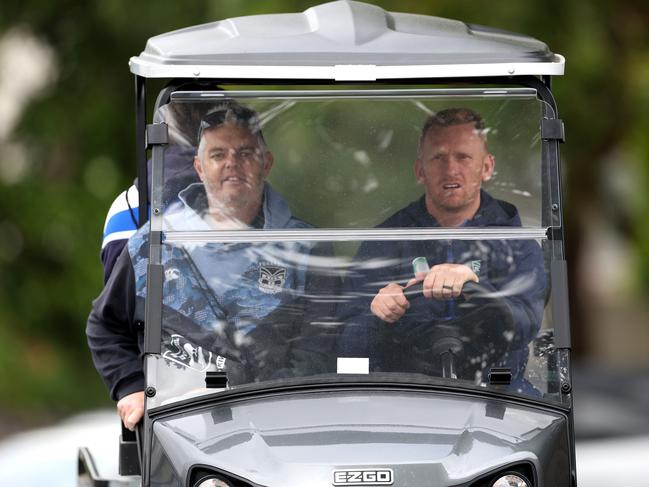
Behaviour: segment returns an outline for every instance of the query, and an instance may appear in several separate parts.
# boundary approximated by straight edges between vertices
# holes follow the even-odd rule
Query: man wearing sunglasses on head
[[[309,316],[323,315],[315,298],[321,291],[329,293],[337,285],[312,265],[312,257],[331,254],[331,246],[297,242],[221,243],[207,242],[163,245],[161,260],[164,269],[162,337],[163,357],[178,362],[210,362],[226,371],[230,385],[317,372],[330,367],[321,352],[328,346],[314,325],[312,334],[296,331],[296,327],[309,326]],[[308,224],[294,217],[286,201],[266,181],[275,161],[266,144],[255,112],[233,101],[226,101],[207,113],[200,122],[196,155],[193,160],[193,167],[200,181],[188,185],[162,214],[164,231],[208,232],[218,230],[281,229],[306,228]],[[88,341],[96,367],[109,388],[125,426],[132,430],[143,416],[145,383],[142,360],[144,307],[149,247],[149,227],[148,223],[134,234],[117,260],[103,291],[95,301],[87,323]],[[314,354],[322,356],[322,363],[314,359]]]

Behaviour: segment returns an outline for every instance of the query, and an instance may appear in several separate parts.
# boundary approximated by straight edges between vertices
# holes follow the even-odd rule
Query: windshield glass
[[[161,107],[156,119],[169,123],[170,141],[165,191],[167,202],[176,198],[180,190],[197,177],[192,169],[191,152],[199,146],[200,126],[221,125],[224,117],[229,117],[261,134],[261,145],[253,147],[264,157],[270,155],[273,165],[265,179],[286,201],[295,216],[318,228],[372,228],[422,194],[422,183],[414,174],[423,126],[430,116],[440,112],[453,126],[479,117],[478,128],[473,129],[486,143],[487,150],[494,160],[494,170],[481,182],[483,189],[493,196],[515,205],[524,226],[539,226],[550,208],[542,193],[542,147],[539,128],[543,106],[530,89],[493,90],[458,90],[462,96],[450,96],[448,91],[387,90],[383,96],[357,95],[353,92],[306,92],[301,96],[284,92],[244,93],[211,93],[175,93],[170,104]],[[234,101],[239,108],[227,112],[228,100]]]
[[[149,365],[157,391],[152,406],[215,390],[205,388],[206,372],[224,372],[229,387],[276,380],[356,374],[387,374],[400,380],[441,380],[457,386],[479,386],[558,402],[559,360],[553,344],[548,266],[552,251],[545,239],[545,223],[550,212],[548,167],[539,130],[544,108],[530,89],[352,92],[178,93],[155,116],[169,125],[170,143],[164,155],[164,171],[153,170],[153,201],[160,197],[163,209],[150,225],[162,229],[163,243],[158,261],[165,270],[162,291],[162,353]],[[144,229],[140,254],[144,259],[148,251]]]

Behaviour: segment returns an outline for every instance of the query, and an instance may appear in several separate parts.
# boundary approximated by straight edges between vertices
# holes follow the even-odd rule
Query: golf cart
[[[134,263],[139,297],[146,300],[143,343],[146,407],[142,425],[131,439],[125,429],[120,444],[120,478],[101,478],[100,459],[82,448],[79,461],[79,485],[210,486],[400,486],[532,487],[576,485],[571,389],[566,266],[564,259],[559,150],[564,131],[551,90],[551,76],[563,74],[564,60],[538,39],[437,17],[387,12],[371,4],[342,0],[311,7],[303,13],[252,16],[222,20],[153,37],[129,65],[135,76],[140,242],[133,255],[145,248],[146,258]],[[421,183],[413,172],[423,126],[430,116],[451,110],[480,115],[486,126],[479,131],[497,165],[482,186],[481,201],[499,201],[516,216],[454,226],[434,224],[396,225],[392,217],[404,208],[425,208]],[[205,216],[183,214],[193,190],[202,187],[194,170],[194,152],[202,153],[200,133],[217,125],[209,121],[225,107],[244,113],[264,133],[258,141],[274,157],[265,184],[261,222],[227,228],[212,225]],[[411,307],[395,323],[384,323],[370,311],[371,298],[390,281],[402,284],[438,263],[430,254],[468,266],[479,279],[464,286],[459,297],[431,298],[418,283],[404,289]],[[252,156],[250,147],[238,147],[218,157],[241,161]],[[149,114],[146,86],[165,81]],[[245,174],[237,173],[228,183],[245,187]],[[276,213],[290,214],[296,224],[280,224]],[[444,186],[450,193],[463,187],[460,179]],[[277,212],[267,211],[268,200],[280,201]],[[184,165],[171,155],[189,152]]]

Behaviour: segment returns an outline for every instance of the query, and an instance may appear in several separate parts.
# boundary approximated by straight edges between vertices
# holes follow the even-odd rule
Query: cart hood
[[[561,469],[561,465],[549,466],[554,458],[567,458],[568,438],[566,420],[562,414],[503,401],[448,394],[409,392],[330,392],[324,393],[304,393],[252,399],[156,421],[154,425],[153,466],[159,458],[170,462],[180,479],[184,479],[193,465],[209,466],[259,485],[274,486],[332,485],[334,470],[366,469],[392,469],[395,485],[444,485],[454,485],[512,463],[527,461],[536,466],[536,472]]]

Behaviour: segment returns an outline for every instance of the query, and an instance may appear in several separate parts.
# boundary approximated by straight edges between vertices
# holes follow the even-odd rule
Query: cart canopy
[[[257,15],[222,20],[175,31],[150,38],[143,52],[130,60],[130,69],[134,74],[148,78],[293,79],[351,81],[369,81],[385,79],[441,78],[536,75],[562,75],[564,68],[564,57],[551,52],[546,44],[531,37],[454,20],[424,15],[388,12],[376,6],[356,1],[339,0],[310,8],[301,13]]]

